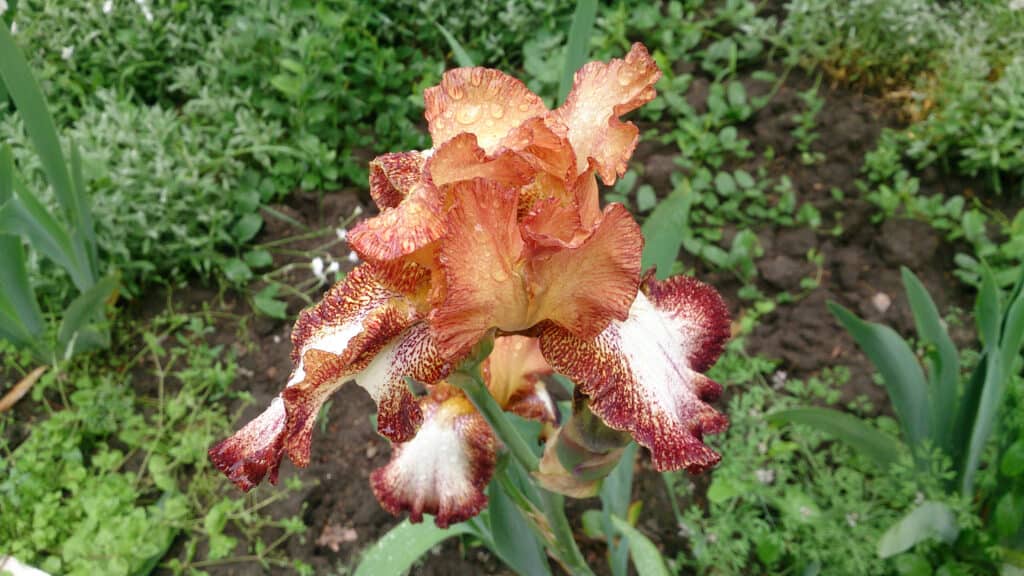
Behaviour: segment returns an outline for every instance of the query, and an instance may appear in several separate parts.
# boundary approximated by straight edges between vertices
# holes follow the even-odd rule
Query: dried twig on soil
[[[44,365],[36,368],[15,385],[11,390],[0,399],[0,413],[4,412],[12,408],[31,388],[42,375],[48,367]]]

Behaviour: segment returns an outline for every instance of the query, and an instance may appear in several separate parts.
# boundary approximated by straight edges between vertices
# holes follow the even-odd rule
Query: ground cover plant
[[[1019,280],[1024,252],[1021,92],[1024,12],[1019,2],[864,1],[464,2],[96,1],[0,1],[7,50],[0,68],[0,212],[0,571],[19,572],[12,559],[53,573],[146,573],[524,573],[677,574],[1017,574],[1023,566],[1022,438]],[[731,425],[703,440],[723,460],[702,474],[662,470],[659,453],[603,428],[609,396],[596,395],[597,384],[562,364],[571,354],[549,356],[565,376],[501,361],[514,346],[498,337],[492,357],[450,365],[449,387],[424,396],[423,373],[392,388],[407,390],[435,438],[450,438],[436,424],[460,405],[458,422],[493,441],[493,483],[469,489],[477,514],[465,522],[449,505],[419,524],[401,518],[434,511],[432,501],[395,488],[412,451],[385,439],[402,430],[359,386],[344,385],[303,423],[314,435],[305,470],[281,464],[278,487],[258,486],[244,496],[208,462],[205,451],[271,406],[293,372],[292,339],[336,296],[405,248],[386,241],[389,221],[401,216],[403,235],[429,197],[418,191],[396,207],[380,187],[411,184],[383,152],[445,148],[423,93],[460,66],[484,66],[521,79],[549,111],[564,106],[577,67],[622,57],[642,42],[660,73],[655,98],[622,118],[640,128],[636,150],[588,196],[629,210],[644,236],[641,269],[700,278],[720,292],[731,319],[729,343],[706,376],[722,385],[722,398],[711,404]],[[501,393],[503,371],[543,398],[542,423],[501,410],[532,405]],[[492,178],[521,178],[526,168],[479,137]],[[436,283],[456,262],[453,242],[442,241],[448,255],[424,300],[459,287],[459,279]],[[933,425],[942,405],[981,415],[960,428]],[[537,467],[547,487],[593,497],[564,499],[535,490],[526,471]],[[579,233],[546,246],[544,257],[586,242]],[[238,480],[272,461],[256,459],[228,471]],[[26,74],[37,81],[42,108],[25,100]],[[538,225],[525,209],[509,218],[526,231]],[[11,79],[12,49],[24,56],[25,68]],[[429,159],[434,182],[450,149]],[[490,282],[482,264],[468,296]],[[478,310],[501,312],[497,290]],[[48,135],[39,130],[39,109],[54,119]],[[84,198],[95,236],[82,226]],[[605,293],[594,304],[608,309],[616,300]]]

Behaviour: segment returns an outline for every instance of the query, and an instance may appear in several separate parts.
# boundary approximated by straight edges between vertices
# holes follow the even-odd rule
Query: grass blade
[[[673,265],[677,258],[684,239],[689,232],[688,223],[693,196],[690,181],[684,178],[674,191],[657,205],[641,227],[645,241],[642,258],[642,269],[647,269],[652,266],[656,266],[658,279],[663,279],[671,274]]]
[[[639,576],[669,576],[670,573],[667,568],[660,552],[654,544],[643,534],[628,523],[617,516],[612,516],[612,522],[628,543],[633,562]]]
[[[632,493],[635,456],[637,449],[636,443],[630,443],[623,453],[619,462],[609,475],[603,480],[599,493],[602,504],[601,513],[602,529],[607,538],[608,546],[609,566],[614,576],[626,576],[628,572],[629,549],[628,544],[620,539],[613,528],[612,520],[614,516],[624,517],[628,515]]]
[[[0,234],[0,307],[9,318],[9,330],[20,335],[18,339],[20,344],[34,347],[39,343],[34,341],[43,333],[44,321],[29,280],[24,250],[21,238],[5,234]],[[0,147],[0,210],[8,202],[13,200],[13,163],[9,147],[4,145]]]
[[[422,556],[437,544],[448,538],[472,532],[465,524],[457,524],[446,529],[435,527],[432,517],[426,516],[421,524],[411,524],[407,519],[397,526],[366,550],[354,576],[374,576],[386,574],[403,574]]]
[[[828,302],[828,308],[852,336],[881,374],[892,403],[897,414],[908,443],[914,453],[922,441],[929,438],[929,423],[927,385],[922,369],[906,341],[889,327],[863,321],[847,309],[833,302]]]
[[[920,542],[930,539],[937,539],[950,544],[955,541],[959,533],[955,513],[944,503],[926,501],[905,516],[888,530],[879,541],[877,551],[880,558],[887,558],[906,551],[910,549]]]
[[[777,411],[767,416],[770,423],[794,423],[809,426],[832,436],[848,445],[874,461],[883,469],[887,469],[899,460],[902,444],[899,440],[870,426],[855,416],[832,409],[813,407],[804,407]]]
[[[57,198],[69,218],[73,218],[80,213],[72,183],[62,151],[55,125],[42,92],[21,52],[7,28],[0,25],[0,76],[24,121],[25,128],[39,155],[45,175],[53,188]],[[72,225],[80,223],[72,219]]]
[[[443,25],[432,19],[433,23],[445,39],[451,48],[456,61],[460,67],[471,67],[475,66],[473,59],[460,43]]]
[[[952,421],[955,415],[960,369],[958,352],[941,320],[934,302],[920,280],[908,269],[904,267],[901,271],[903,282],[914,319],[918,336],[921,342],[931,347],[926,356],[929,364],[929,378],[931,385],[932,412],[930,426],[937,440],[937,445],[945,450],[948,455],[952,453],[952,428],[943,424]]]
[[[598,4],[596,0],[578,0],[571,25],[566,47],[563,72],[559,84],[558,98],[561,103],[565,100],[573,85],[575,72],[584,65],[588,57],[590,39],[592,35],[597,12]]]
[[[90,325],[95,321],[104,319],[104,304],[114,292],[118,284],[117,276],[111,275],[94,284],[91,288],[82,292],[69,306],[64,312],[58,335],[58,350],[65,360],[76,354],[108,346],[109,342],[107,327],[95,328]]]

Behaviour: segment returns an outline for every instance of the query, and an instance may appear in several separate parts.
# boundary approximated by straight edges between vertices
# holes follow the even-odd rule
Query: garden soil
[[[826,156],[822,163],[802,165],[792,134],[793,115],[803,109],[796,93],[814,84],[811,79],[793,72],[764,108],[741,127],[743,135],[750,138],[758,159],[728,167],[753,171],[763,163],[771,176],[789,175],[802,202],[810,202],[822,213],[823,225],[817,229],[764,226],[755,230],[765,254],[757,262],[759,287],[766,293],[801,293],[800,279],[820,274],[820,285],[792,304],[783,304],[763,319],[747,341],[747,352],[781,360],[779,370],[799,379],[838,365],[850,367],[850,380],[843,392],[848,400],[864,394],[878,407],[886,406],[885,391],[873,382],[870,365],[827,311],[825,302],[836,301],[873,321],[884,322],[906,335],[912,331],[912,319],[901,289],[900,266],[908,266],[921,277],[943,311],[949,306],[969,307],[970,299],[951,276],[953,249],[925,224],[894,219],[878,225],[872,221],[873,208],[861,198],[855,185],[865,152],[872,149],[882,127],[895,124],[896,118],[879,101],[859,93],[822,87],[826,103],[818,118],[819,136],[813,148]],[[311,466],[298,471],[287,461],[282,467],[282,481],[299,474],[307,487],[270,506],[269,511],[280,518],[300,513],[309,530],[286,544],[288,556],[308,562],[319,573],[342,573],[339,568],[355,566],[361,550],[373,543],[399,521],[380,508],[367,481],[372,470],[387,462],[390,448],[374,431],[370,419],[375,405],[359,387],[347,384],[332,398],[324,429],[315,431]],[[216,338],[237,347],[241,372],[236,385],[251,392],[254,402],[241,410],[237,426],[257,415],[282,387],[290,371],[290,323],[249,317],[252,321],[224,327]],[[639,527],[669,556],[686,550],[687,543],[676,524],[662,479],[651,469],[646,453],[638,459],[634,498],[644,502]],[[312,227],[330,225],[347,216],[358,205],[373,211],[368,195],[340,190],[322,195],[298,194],[276,209]],[[426,575],[509,574],[485,549],[464,547],[451,540],[423,560],[413,573]],[[633,159],[642,169],[641,183],[649,183],[662,194],[669,192],[669,175],[677,169],[672,148],[644,142]],[[710,270],[685,252],[679,257],[703,279],[721,289],[735,317],[742,314],[742,304],[736,296],[741,284],[731,273]],[[925,173],[922,192],[957,194],[976,184]],[[276,218],[269,218],[259,242],[289,237],[302,231]],[[255,563],[234,563],[207,569],[217,575],[263,574],[267,571]],[[200,308],[216,296],[201,290],[174,293],[183,308]],[[577,530],[592,565],[603,571],[603,543],[589,541]],[[220,297],[224,307],[243,319],[249,312],[243,298]],[[599,505],[593,500],[570,504],[570,515],[576,526],[583,509]],[[708,81],[697,78],[688,97],[699,104]],[[690,501],[702,506],[707,477],[699,479]],[[772,86],[752,80],[746,82],[750,95],[766,94]],[[811,250],[823,256],[820,270],[806,258]],[[291,245],[296,248],[314,247],[324,239],[313,239]],[[762,152],[770,146],[776,153],[771,161],[762,160]],[[835,187],[845,192],[845,200],[835,200],[830,192]],[[292,301],[288,313],[293,318],[302,305]],[[274,487],[260,486],[256,495],[266,497]],[[954,340],[970,339],[968,331],[954,332]],[[161,296],[152,303],[154,313],[167,301]],[[727,247],[735,231],[727,230],[722,243]],[[837,237],[830,232],[837,223],[844,231]],[[334,255],[343,262],[348,252],[345,248]],[[738,390],[744,382],[723,383]],[[236,338],[237,330],[247,331],[247,338]],[[268,530],[267,542],[278,535]],[[241,543],[237,554],[248,554]],[[309,278],[305,271],[293,280]]]

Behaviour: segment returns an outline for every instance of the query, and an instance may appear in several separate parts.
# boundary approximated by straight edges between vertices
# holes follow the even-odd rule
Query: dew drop
[[[494,281],[499,282],[504,282],[508,279],[508,275],[503,269],[498,269],[493,272],[491,276]]]
[[[491,116],[495,119],[501,119],[505,114],[505,110],[503,106],[499,104],[492,104],[490,107],[490,112]]]
[[[623,67],[618,70],[617,74],[617,78],[618,82],[621,86],[627,86],[634,81],[635,77],[633,70],[627,67]]]
[[[456,119],[460,124],[468,125],[477,121],[481,115],[481,107],[477,105],[469,105],[460,108],[456,114]]]

